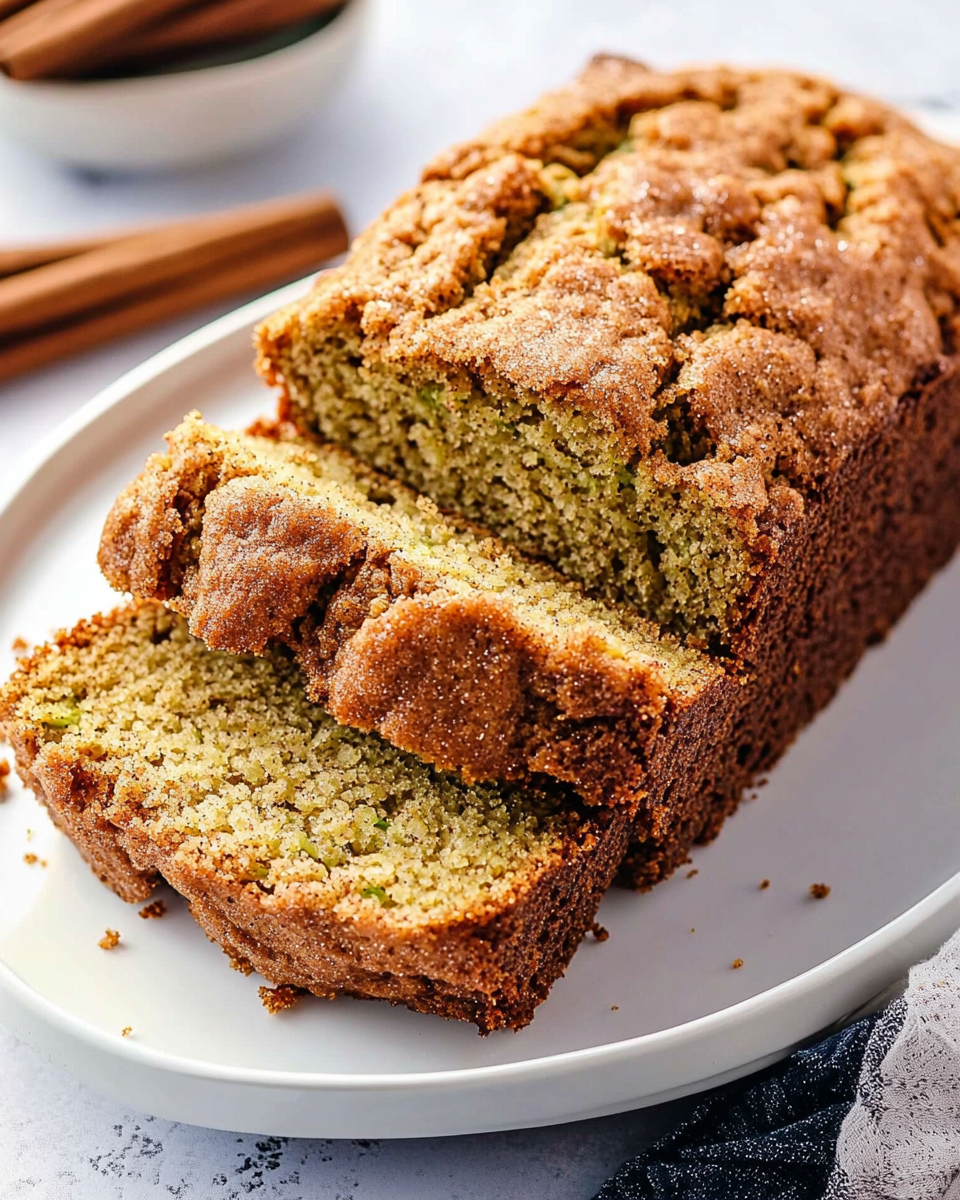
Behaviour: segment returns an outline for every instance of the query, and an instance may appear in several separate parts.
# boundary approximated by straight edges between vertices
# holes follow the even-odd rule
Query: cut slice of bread
[[[636,805],[647,789],[647,769],[655,747],[682,720],[709,739],[724,707],[717,701],[732,686],[720,665],[664,636],[634,613],[613,611],[538,562],[522,558],[479,530],[443,517],[432,503],[360,465],[341,450],[303,440],[225,432],[192,416],[168,436],[169,452],[152,456],[141,476],[121,494],[107,520],[100,548],[100,566],[114,587],[166,603],[187,616],[191,632],[215,649],[261,654],[278,644],[292,648],[306,675],[308,694],[345,724],[378,732],[401,748],[470,779],[533,780],[547,776],[568,783],[588,802]]]
[[[16,751],[18,770],[103,881],[127,901],[143,901],[161,875],[186,897],[201,926],[235,959],[253,966],[270,981],[328,996],[343,993],[406,1004],[411,1009],[472,1021],[483,1031],[527,1024],[581,941],[625,849],[631,820],[626,807],[578,812],[567,790],[465,785],[372,736],[342,727],[305,696],[299,672],[286,655],[236,656],[211,651],[189,635],[184,620],[155,603],[144,603],[82,623],[24,661],[0,694],[0,723]]]

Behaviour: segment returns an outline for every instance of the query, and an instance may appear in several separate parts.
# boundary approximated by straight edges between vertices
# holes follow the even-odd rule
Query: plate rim
[[[272,1089],[291,1088],[311,1092],[403,1091],[417,1093],[452,1084],[466,1086],[534,1080],[541,1083],[616,1061],[621,1067],[631,1060],[639,1067],[644,1057],[733,1033],[752,1017],[765,1015],[843,981],[863,965],[882,956],[960,900],[960,870],[893,919],[813,967],[741,1001],[677,1025],[616,1041],[502,1063],[410,1072],[386,1073],[303,1072],[212,1063],[128,1041],[64,1010],[26,983],[4,960],[0,958],[0,989],[52,1026],[93,1049],[150,1069],[215,1083],[242,1084]],[[158,377],[233,336],[302,295],[315,274],[242,305],[186,335],[124,373],[51,430],[24,459],[23,469],[0,497],[0,525],[6,522],[48,464],[78,435]],[[760,1055],[773,1050],[758,1045]],[[816,1028],[800,1038],[816,1035]]]

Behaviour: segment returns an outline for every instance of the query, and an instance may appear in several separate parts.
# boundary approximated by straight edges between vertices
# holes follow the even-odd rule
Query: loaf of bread
[[[895,418],[900,398],[952,351],[960,283],[960,153],[927,139],[894,111],[803,75],[718,69],[659,74],[623,59],[599,58],[573,85],[434,160],[421,180],[358,239],[346,265],[322,276],[310,295],[265,322],[259,333],[260,371],[283,389],[286,415],[462,515],[477,521],[606,597],[718,649],[740,650],[761,608],[765,581],[788,541],[806,538],[811,505],[850,455]]]
[[[580,811],[564,788],[470,787],[371,736],[342,727],[306,698],[296,667],[280,653],[239,657],[211,651],[189,635],[184,619],[153,603],[146,602],[81,624],[23,662],[0,694],[0,725],[15,749],[18,770],[104,882],[128,902],[146,899],[160,875],[185,896],[197,921],[239,964],[253,966],[270,981],[330,996],[341,993],[387,999],[417,1010],[472,1021],[483,1031],[527,1024],[581,940],[624,852],[631,822],[627,806]]]
[[[316,433],[585,585],[592,595],[635,611],[726,665],[733,689],[723,735],[664,747],[660,767],[647,773],[650,804],[662,814],[658,832],[644,827],[622,870],[643,886],[678,865],[693,840],[714,835],[750,780],[767,770],[954,549],[960,537],[960,152],[932,141],[891,108],[804,75],[720,68],[659,73],[624,59],[603,56],[570,86],[435,159],[421,179],[357,240],[346,264],[320,277],[311,293],[264,322],[258,333],[260,371],[281,390],[281,415],[306,433]]]
[[[627,803],[635,808],[647,791],[647,765],[658,741],[680,726],[705,743],[720,732],[713,724],[730,684],[721,667],[628,611],[616,613],[540,563],[525,560],[492,537],[441,516],[434,504],[362,466],[344,452],[261,428],[260,437],[223,431],[192,416],[168,436],[169,452],[152,456],[142,474],[121,494],[107,519],[99,552],[100,565],[113,587],[165,603],[187,616],[190,632],[215,649],[259,654],[277,643],[293,650],[305,676],[307,694],[344,724],[379,732],[401,748],[471,779],[533,780],[546,775],[570,784],[589,803]]]

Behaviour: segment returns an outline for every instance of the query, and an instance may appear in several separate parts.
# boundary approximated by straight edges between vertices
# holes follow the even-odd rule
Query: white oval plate
[[[239,1131],[299,1136],[378,1137],[458,1134],[568,1121],[657,1102],[740,1075],[783,1054],[870,999],[960,924],[960,736],[960,650],[956,617],[960,602],[960,561],[934,581],[883,647],[870,653],[829,710],[799,739],[755,802],[746,802],[715,844],[695,853],[696,876],[682,872],[646,897],[615,891],[599,914],[611,937],[603,944],[588,939],[528,1030],[481,1039],[472,1028],[376,1003],[308,1000],[273,1018],[259,1004],[256,979],[236,974],[172,895],[164,920],[145,920],[100,885],[18,785],[0,809],[0,1017],[18,1036],[101,1091],[162,1117]],[[252,324],[303,287],[301,283],[233,313],[171,347],[121,379],[52,435],[24,484],[0,514],[0,644],[6,670],[15,635],[35,641],[114,601],[94,562],[101,522],[114,495],[189,409],[236,427],[272,405],[250,368]],[[107,926],[121,931],[120,948],[105,954],[96,944]],[[813,882],[832,886],[826,901],[808,897]],[[24,862],[26,852],[49,864]]]

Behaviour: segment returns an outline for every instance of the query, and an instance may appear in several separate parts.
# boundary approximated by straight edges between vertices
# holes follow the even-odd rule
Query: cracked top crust
[[[719,68],[659,73],[621,58],[599,57],[571,85],[434,159],[416,186],[357,240],[347,265],[322,277],[310,297],[266,322],[261,335],[261,365],[267,375],[291,328],[361,331],[363,358],[497,391],[533,394],[592,415],[616,437],[625,460],[654,456],[678,462],[751,460],[764,477],[811,489],[955,344],[960,324],[960,152],[933,142],[891,108],[799,74]]]

